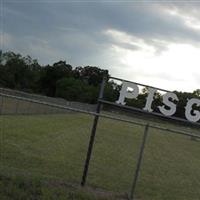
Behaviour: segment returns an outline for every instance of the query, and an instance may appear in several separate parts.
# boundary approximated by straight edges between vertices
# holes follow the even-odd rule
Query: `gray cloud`
[[[14,3],[9,1],[4,4],[4,31],[12,36],[12,44],[4,45],[6,49],[13,49],[17,51],[32,55],[37,58],[43,63],[55,62],[58,59],[65,59],[71,63],[77,65],[81,64],[86,65],[86,64],[106,66],[112,71],[115,68],[110,65],[117,65],[118,59],[109,51],[112,45],[128,50],[135,51],[141,50],[139,46],[131,44],[126,41],[118,41],[109,36],[102,33],[107,30],[114,30],[121,31],[131,36],[134,36],[143,40],[145,44],[149,45],[155,48],[156,55],[167,50],[167,43],[188,43],[194,45],[200,45],[200,32],[190,27],[186,26],[184,19],[179,16],[168,14],[165,9],[177,10],[182,15],[189,15],[199,19],[198,9],[195,4],[186,4],[182,7],[179,3],[150,4],[134,3],[128,2],[124,3],[114,2],[82,2],[49,3],[42,1]]]
[[[182,8],[182,13],[188,13],[188,9],[195,17],[199,17],[194,6],[190,5],[190,7],[182,7],[177,4],[165,4],[157,5],[130,3],[107,3],[103,2],[83,3],[79,2],[71,3],[27,3],[11,3],[5,4],[5,31],[14,33],[18,38],[22,35],[32,35],[36,37],[55,38],[60,37],[62,33],[55,27],[62,27],[66,28],[66,33],[70,32],[70,29],[78,30],[78,33],[87,35],[99,43],[106,43],[111,42],[101,34],[102,30],[113,29],[125,32],[143,39],[149,44],[154,46],[162,51],[163,47],[160,43],[155,43],[152,39],[163,40],[170,42],[186,42],[196,44],[200,42],[200,35],[199,31],[194,30],[186,26],[181,18],[177,16],[171,16],[164,11],[165,8],[181,10]]]

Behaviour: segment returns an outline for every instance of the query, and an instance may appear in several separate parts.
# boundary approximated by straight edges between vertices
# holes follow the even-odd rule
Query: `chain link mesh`
[[[42,105],[22,100],[5,97],[1,97],[0,101],[1,103],[1,114],[0,119],[1,133],[1,158],[0,171],[1,175],[13,176],[20,175],[29,176],[35,178],[43,177],[57,179],[62,179],[69,182],[80,182],[86,152],[90,133],[90,129],[92,122],[92,116],[77,113],[56,108],[50,106]]]
[[[0,155],[1,156],[0,171],[0,176],[20,176],[33,178],[45,179],[62,180],[67,182],[79,184],[81,179],[89,141],[93,120],[93,116],[79,113],[46,105],[13,98],[0,96],[0,136],[1,140]],[[151,125],[145,146],[143,158],[135,193],[136,199],[149,200],[195,200],[200,199],[200,175],[199,171],[200,161],[199,157],[200,147],[200,141],[192,137],[153,128]],[[94,147],[89,168],[89,173],[87,179],[87,185],[96,188],[100,188],[110,191],[121,193],[130,193],[132,182],[134,177],[144,130],[144,126],[99,117]],[[162,123],[164,127],[173,129],[174,128],[197,134],[198,129],[166,123]],[[136,121],[143,123],[160,124],[160,120],[140,119]],[[114,111],[112,115],[128,119],[137,118],[137,116],[121,116],[120,111],[117,115]]]
[[[200,162],[199,156],[200,150],[200,144],[198,140],[191,140],[191,137],[172,133],[161,130],[151,128],[148,135],[148,139],[146,145],[139,180],[137,185],[136,194],[136,199],[151,200],[170,200],[168,199],[195,200],[200,199],[200,174],[199,170]]]

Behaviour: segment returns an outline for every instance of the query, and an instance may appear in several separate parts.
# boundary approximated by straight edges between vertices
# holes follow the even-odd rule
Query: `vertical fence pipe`
[[[19,101],[20,100],[16,99],[16,103],[15,114],[18,114]]]
[[[1,100],[0,105],[0,115],[4,114],[3,113],[3,98],[4,98],[1,94],[0,96]]]
[[[93,125],[91,132],[90,139],[88,147],[87,154],[84,167],[81,183],[81,186],[84,186],[86,182],[89,166],[90,161],[93,147],[94,142],[95,138],[96,132],[99,116],[96,115],[94,118]],[[97,99],[102,99],[103,97],[104,90],[105,84],[105,78],[103,78],[101,85],[100,91],[99,94],[99,98]],[[101,103],[102,102],[98,101],[96,111],[96,113],[100,113],[101,107]]]
[[[133,181],[131,190],[130,195],[130,199],[132,200],[134,199],[135,191],[137,183],[137,182],[139,175],[140,170],[143,156],[145,145],[148,133],[149,128],[149,124],[148,123],[145,127],[144,133],[142,141],[140,148],[139,156],[138,157],[137,164],[135,172]]]
[[[4,98],[1,94],[0,96],[1,100],[0,109],[0,159],[3,165],[3,160],[4,162],[3,157],[3,142],[4,142],[3,138],[4,140],[3,135],[3,124],[4,126],[3,119],[3,115],[2,117],[3,113],[3,106],[4,102],[3,99],[4,101],[3,97]]]

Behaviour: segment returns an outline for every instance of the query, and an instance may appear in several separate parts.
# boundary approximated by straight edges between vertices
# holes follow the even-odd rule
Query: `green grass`
[[[0,116],[1,153],[0,174],[0,194],[5,199],[112,199],[105,195],[101,195],[83,190],[68,185],[74,185],[78,186],[81,180],[82,172],[88,144],[93,117],[81,114],[71,113],[66,114],[38,115],[30,115]],[[200,199],[200,173],[199,169],[200,165],[200,145],[199,141],[193,141],[188,137],[165,132],[157,130],[151,128],[147,139],[141,171],[136,189],[136,196],[138,200],[195,200]],[[106,119],[100,119],[99,123],[87,181],[87,185],[91,191],[95,191],[97,187],[103,191],[111,191],[117,194],[124,194],[130,191],[144,127]],[[163,126],[181,128],[176,126],[165,123]]]
[[[93,191],[88,189],[84,189],[76,186],[68,185],[66,183],[62,182],[49,180],[47,181],[42,181],[36,178],[34,179],[27,179],[27,177],[14,177],[10,178],[4,176],[0,176],[0,194],[1,200],[7,200],[14,199],[25,200],[29,199],[34,200],[38,199],[43,200],[53,200],[57,199],[68,200],[76,200],[74,199],[83,200],[114,200],[113,196],[110,195],[110,196],[102,194],[98,194]]]

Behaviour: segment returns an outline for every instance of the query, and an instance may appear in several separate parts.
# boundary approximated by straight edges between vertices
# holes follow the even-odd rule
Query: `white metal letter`
[[[163,95],[163,103],[166,104],[162,106],[158,106],[159,109],[161,113],[167,116],[169,116],[173,115],[176,111],[176,104],[172,102],[172,101],[176,100],[177,102],[178,100],[178,98],[176,94],[172,93],[169,93],[169,92]],[[169,108],[170,109],[166,109],[165,106],[168,106]],[[171,101],[168,99],[172,99],[173,100]]]
[[[127,82],[124,81],[122,85],[121,92],[120,90],[120,95],[118,101],[116,101],[116,103],[124,105],[126,104],[125,99],[125,98],[134,99],[134,98],[136,99],[139,93],[139,88],[136,84]],[[133,91],[128,90],[129,88],[133,89]]]
[[[149,87],[148,90],[148,95],[146,99],[147,99],[145,107],[142,109],[150,112],[154,111],[153,110],[151,107],[153,101],[154,95],[155,94],[157,90],[154,88]]]
[[[200,112],[196,110],[193,111],[193,116],[191,113],[192,109],[193,110],[192,106],[195,105],[200,106],[200,99],[193,98],[191,99],[187,102],[187,104],[185,108],[185,116],[187,119],[188,120],[193,122],[197,122],[200,118]]]

